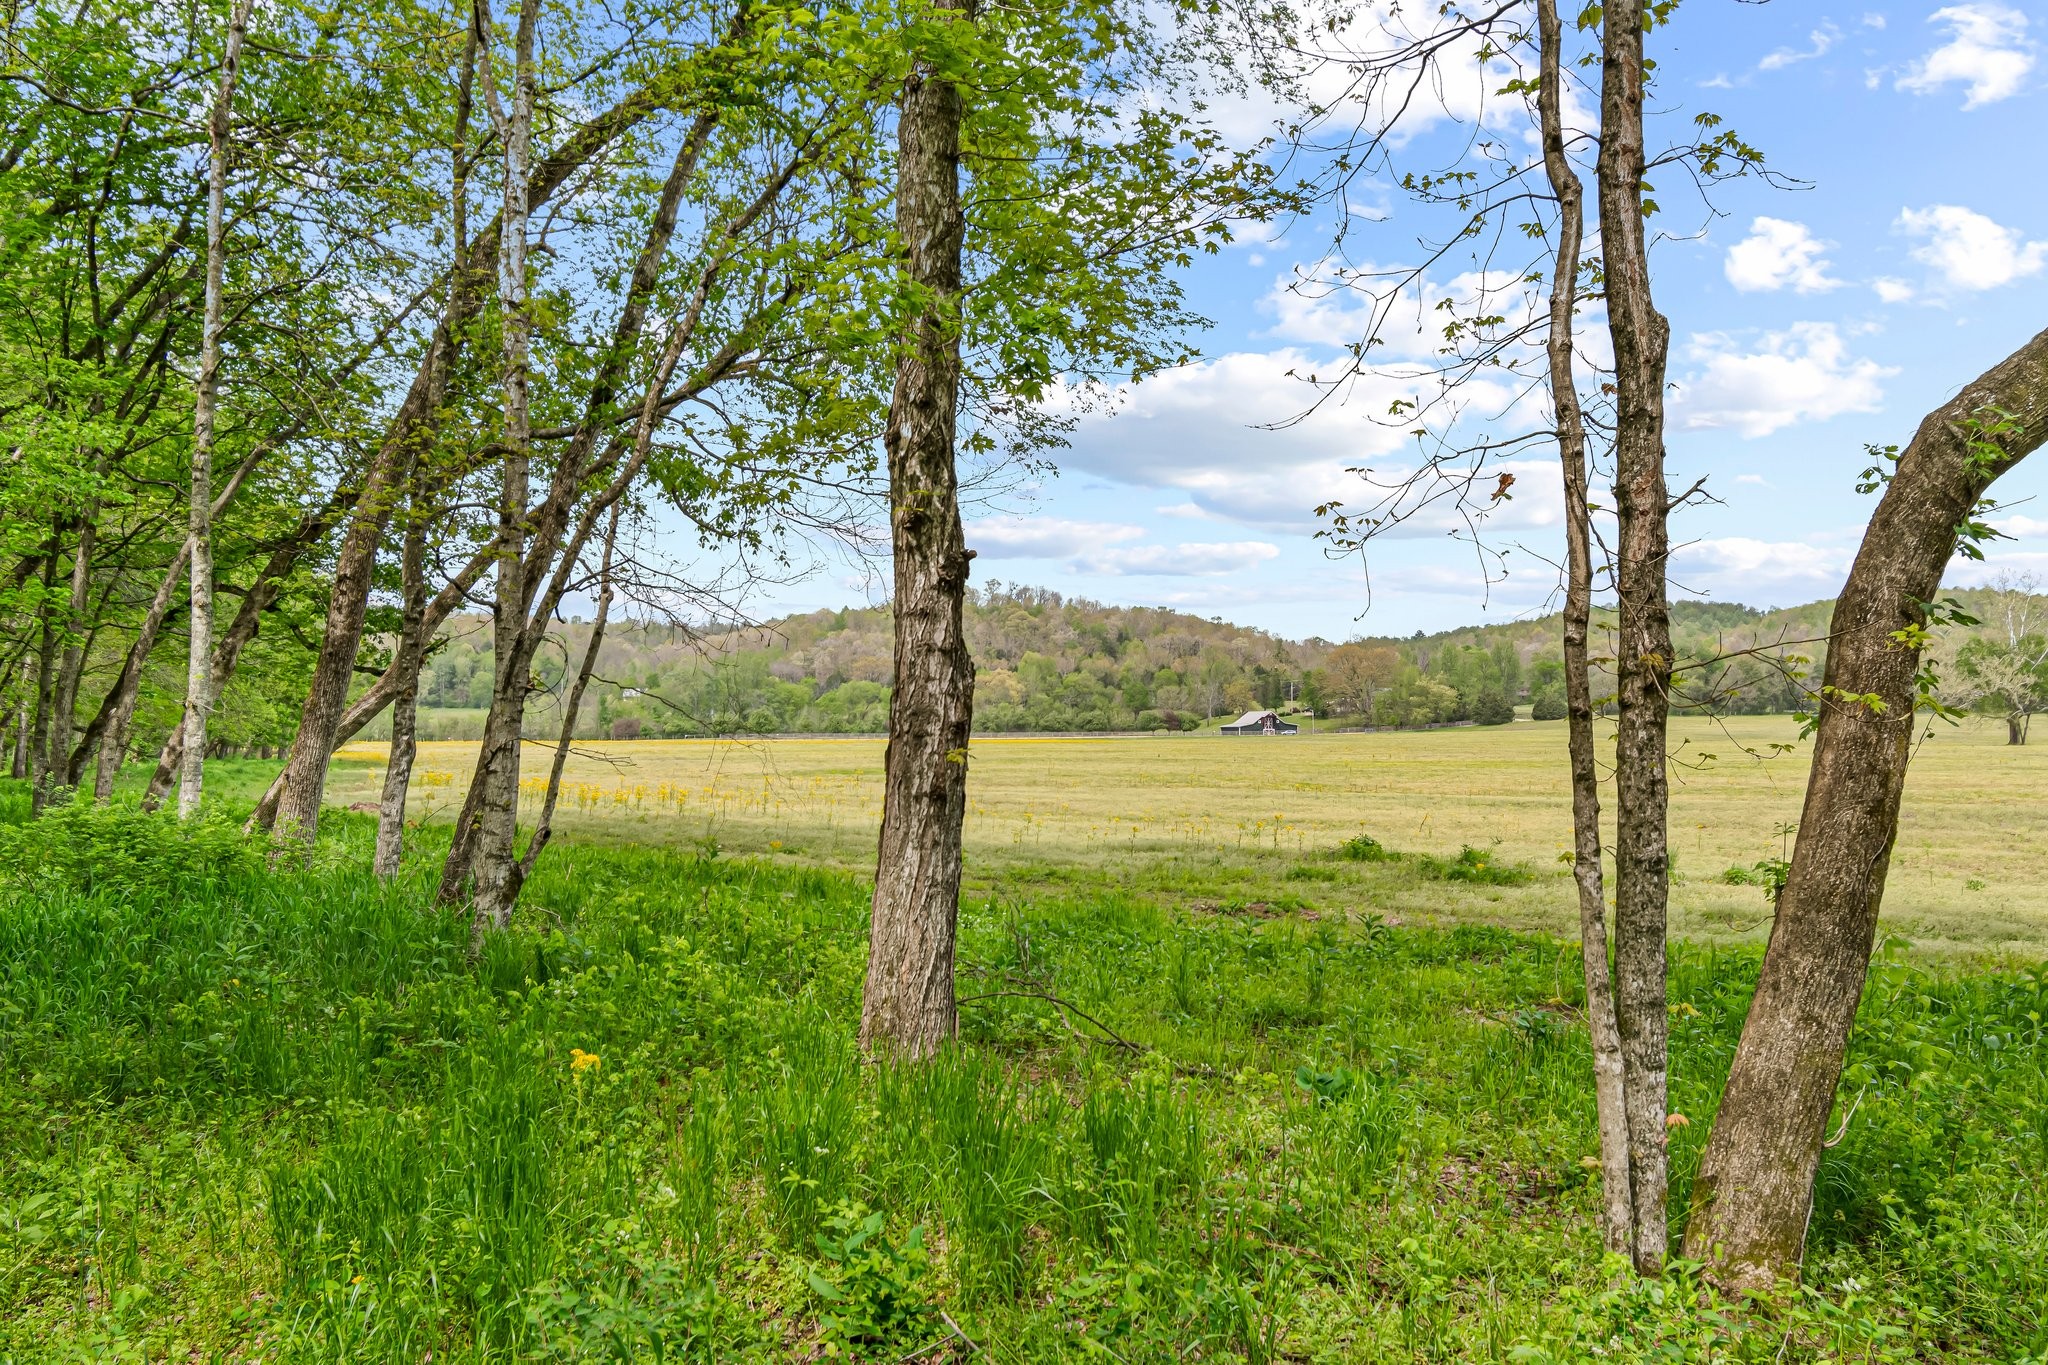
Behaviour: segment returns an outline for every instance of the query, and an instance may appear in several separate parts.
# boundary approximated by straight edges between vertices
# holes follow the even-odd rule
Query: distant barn
[[[1273,710],[1247,712],[1235,722],[1222,726],[1219,732],[1225,735],[1290,735],[1298,733],[1298,727],[1282,720]]]

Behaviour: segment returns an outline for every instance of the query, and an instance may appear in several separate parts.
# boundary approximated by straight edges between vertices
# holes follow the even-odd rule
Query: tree
[[[1602,1177],[1602,1241],[1609,1254],[1630,1256],[1635,1244],[1634,1197],[1625,1089],[1626,1061],[1621,1044],[1609,958],[1603,884],[1601,812],[1588,649],[1594,571],[1584,421],[1578,395],[1573,332],[1584,231],[1584,188],[1570,160],[1562,118],[1564,76],[1562,30],[1555,0],[1538,0],[1539,50],[1538,117],[1546,178],[1558,208],[1556,256],[1552,267],[1545,360],[1564,490],[1566,544],[1561,687],[1540,689],[1532,709],[1533,720],[1567,718],[1574,835],[1572,868],[1579,906],[1582,971],[1593,1060],[1595,1104]]]
[[[1345,710],[1371,717],[1374,695],[1392,683],[1402,664],[1398,651],[1392,646],[1349,643],[1332,650],[1323,666],[1321,688],[1324,698]]]
[[[1951,696],[1961,705],[1977,707],[2000,715],[2007,725],[2008,745],[2025,745],[2032,715],[2048,702],[2048,621],[2042,620],[2042,601],[2033,574],[2002,573],[1989,591],[1987,634],[1970,639],[1957,651]]]
[[[1982,499],[1991,484],[2048,440],[2048,331],[2043,331],[1925,417],[1892,468],[1873,468],[1866,486],[1884,488],[1832,616],[1811,772],[1797,837],[1760,975],[1694,1187],[1685,1254],[1711,1263],[1717,1276],[1734,1287],[1768,1289],[1799,1272],[1821,1152],[1871,954],[1917,716],[1939,683],[1923,668],[1923,653],[1954,608],[1934,601],[1953,554],[1984,535]]]
[[[953,965],[973,695],[973,670],[962,619],[970,558],[959,510],[955,449],[961,362],[957,311],[965,227],[959,184],[962,95],[946,56],[948,28],[974,23],[973,5],[935,2],[919,36],[927,46],[904,83],[897,129],[897,234],[904,247],[903,283],[915,306],[897,366],[886,439],[894,569],[895,649],[881,829],[861,1024],[862,1047],[922,1058],[951,1040],[957,1031]]]
[[[209,171],[205,241],[205,288],[191,458],[188,536],[191,571],[189,642],[183,764],[179,800],[180,817],[196,815],[201,801],[208,714],[215,700],[210,691],[214,579],[212,459],[220,365],[226,237],[226,185],[235,92],[244,38],[254,0],[234,0],[216,94],[209,121]],[[90,557],[83,543],[78,554],[82,563]]]
[[[1664,388],[1670,326],[1653,303],[1645,223],[1643,109],[1645,77],[1644,33],[1656,22],[1658,7],[1643,0],[1607,3],[1601,15],[1601,120],[1597,176],[1604,284],[1615,369],[1614,489],[1618,527],[1615,572],[1618,603],[1615,886],[1615,1006],[1624,1063],[1623,1088],[1628,1131],[1633,1222],[1631,1252],[1639,1272],[1657,1273],[1666,1254],[1668,1040],[1666,944],[1669,862],[1667,843],[1668,782],[1666,750],[1672,655],[1666,580],[1671,502],[1664,472]]]
[[[939,2],[910,10],[901,38],[911,55],[897,111],[897,352],[886,442],[894,571],[895,646],[884,804],[861,1035],[867,1048],[925,1056],[953,1034],[952,964],[974,675],[962,623],[969,557],[959,523],[956,437],[969,453],[1038,449],[1060,438],[1045,401],[1056,384],[1099,389],[1109,373],[1140,379],[1190,354],[1175,336],[1190,321],[1170,275],[1197,248],[1215,250],[1231,219],[1270,214],[1269,173],[1255,153],[1233,152],[1205,128],[1155,98],[1186,83],[1203,26],[1193,8],[1160,16],[1118,0],[989,9]],[[1109,723],[1101,682],[1069,675],[1051,705],[1085,727]],[[1202,678],[1211,713],[1240,667],[1222,655]],[[1195,15],[1194,38],[1173,25]]]

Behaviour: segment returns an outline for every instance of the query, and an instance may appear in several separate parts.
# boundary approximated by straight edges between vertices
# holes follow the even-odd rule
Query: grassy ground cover
[[[427,909],[433,850],[389,885],[368,876],[368,820],[338,814],[308,870],[272,873],[232,829],[69,810],[29,827],[12,793],[0,802],[0,1349],[8,1360],[789,1360],[836,1352],[866,1360],[2040,1360],[2048,1350],[2048,972],[1977,972],[1896,954],[1875,972],[1842,1099],[1855,1109],[1823,1167],[1805,1290],[1766,1306],[1720,1304],[1687,1275],[1635,1287],[1601,1263],[1592,1229],[1590,1078],[1570,944],[1489,926],[1391,927],[1373,914],[1195,910],[1109,889],[973,900],[963,912],[964,1038],[953,1054],[923,1069],[863,1065],[855,1050],[865,889],[838,871],[677,847],[571,842],[550,850],[515,928],[470,957],[465,923]],[[1680,945],[1673,976],[1675,1160],[1681,1201],[1754,976],[1753,948]],[[1487,857],[1375,861],[1324,844],[1291,851],[1296,866],[1407,878],[1416,897],[1489,887]]]
[[[1571,845],[1562,723],[1269,739],[1186,735],[1103,739],[976,739],[966,843],[976,893],[1029,896],[1118,890],[1177,907],[1199,902],[1374,911],[1404,923],[1490,923],[1539,932],[1575,933],[1576,912],[1561,853]],[[858,870],[874,857],[883,745],[873,739],[580,743],[570,763],[561,825],[584,838],[703,847]],[[1927,950],[2048,955],[2048,746],[2006,747],[2002,725],[1972,722],[1956,730],[1940,725],[1912,766],[1885,906],[1885,929]],[[1797,819],[1809,760],[1791,716],[1681,722],[1672,822],[1677,868],[1672,931],[1691,940],[1758,941],[1768,931],[1767,907],[1753,885],[1725,881],[1726,873],[1783,854],[1782,825]],[[1536,873],[1519,885],[1439,885],[1360,862],[1332,867],[1308,857],[1362,833],[1398,850],[1451,859],[1468,846]],[[426,744],[412,812],[417,820],[447,819],[460,803],[474,745]],[[330,788],[337,804],[375,801],[384,763],[381,744],[345,748]],[[1795,747],[1765,762],[1748,756],[1778,743]]]

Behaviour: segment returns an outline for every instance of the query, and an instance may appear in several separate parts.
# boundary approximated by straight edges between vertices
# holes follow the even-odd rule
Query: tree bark
[[[53,772],[53,785],[76,786],[76,780],[68,761],[75,724],[78,687],[89,650],[89,640],[79,632],[88,615],[92,574],[92,560],[97,537],[98,499],[90,501],[81,521],[73,558],[65,619],[68,626],[56,684],[50,743],[50,762]]]
[[[493,617],[494,690],[472,793],[477,796],[476,839],[485,856],[473,860],[477,921],[503,927],[515,898],[513,861],[524,710],[529,687],[526,566],[531,432],[529,382],[531,320],[527,291],[528,162],[536,91],[533,52],[539,0],[522,0],[515,36],[510,112],[500,105],[490,54],[490,19],[487,0],[475,0],[475,19],[483,92],[504,153],[504,197],[500,220],[499,287],[502,346],[503,429]]]
[[[392,731],[384,783],[380,797],[373,872],[386,879],[398,873],[403,855],[405,810],[416,753],[416,720],[418,681],[427,642],[422,634],[426,608],[424,510],[416,498],[408,516],[401,568],[403,611],[400,637],[392,666],[399,673],[392,705]]]
[[[214,577],[211,513],[213,501],[212,466],[221,348],[225,245],[225,188],[234,96],[244,37],[254,0],[234,0],[209,131],[210,146],[204,306],[196,395],[189,498],[190,588],[189,646],[179,811],[181,819],[198,813],[202,797],[207,722],[216,697],[211,693]]]
[[[926,58],[916,64],[903,92],[898,128],[897,233],[904,253],[903,276],[918,309],[901,346],[886,435],[894,565],[894,663],[884,795],[861,1031],[863,1048],[914,1057],[929,1056],[957,1034],[954,962],[974,674],[962,623],[969,565],[958,501],[955,448],[960,357],[957,315],[964,231],[959,175],[962,97],[956,84]],[[933,11],[971,23],[972,8],[935,1]]]
[[[1555,0],[1539,0],[1540,59],[1539,110],[1546,175],[1559,206],[1558,243],[1553,270],[1546,351],[1565,495],[1567,551],[1563,631],[1563,654],[1574,827],[1574,876],[1579,898],[1583,973],[1594,1065],[1595,1101],[1602,1170],[1602,1241],[1608,1252],[1633,1258],[1635,1229],[1622,1052],[1608,951],[1603,880],[1600,797],[1588,652],[1593,578],[1584,420],[1577,394],[1574,355],[1574,320],[1584,221],[1583,186],[1569,159],[1562,122],[1562,31]]]
[[[16,703],[15,730],[10,763],[11,780],[24,781],[30,776],[30,686],[32,675],[28,658],[24,653],[20,677],[20,689]]]
[[[35,661],[34,709],[31,730],[30,771],[32,814],[40,814],[51,797],[53,762],[50,740],[53,722],[56,662],[61,631],[55,608],[55,571],[60,549],[58,529],[53,528],[42,568],[39,612],[40,642]]]
[[[1910,752],[1929,607],[1957,545],[1957,532],[1992,482],[2048,440],[2048,331],[2044,331],[1924,419],[1901,457],[1872,519],[1832,616],[1814,755],[1800,827],[1757,987],[1694,1189],[1685,1253],[1713,1264],[1715,1275],[1733,1288],[1764,1289],[1798,1274],[1825,1131],[1868,969]],[[1971,425],[2004,413],[2017,428],[1987,438]]]
[[[1643,211],[1644,0],[1619,0],[1604,9],[1601,139],[1598,172],[1603,261],[1616,376],[1615,489],[1618,529],[1618,658],[1616,898],[1616,1013],[1625,1066],[1624,1087],[1630,1146],[1635,1265],[1641,1274],[1659,1273],[1667,1250],[1667,1018],[1666,935],[1668,888],[1666,735],[1672,654],[1666,584],[1669,500],[1664,470],[1663,402],[1669,326],[1652,302]]]

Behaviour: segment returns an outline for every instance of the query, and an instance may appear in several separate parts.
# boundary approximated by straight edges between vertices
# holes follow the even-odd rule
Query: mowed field
[[[1485,922],[1569,934],[1577,917],[1563,853],[1571,842],[1563,724],[1521,722],[1501,728],[1270,738],[1183,736],[976,739],[970,754],[969,895],[1003,898],[1117,889],[1203,914],[1377,915],[1404,923]],[[675,845],[857,869],[872,858],[881,800],[882,742],[872,739],[806,738],[747,741],[582,742],[569,761],[557,826],[568,837]],[[1921,950],[2040,956],[2048,924],[2048,746],[2008,748],[2002,725],[1939,726],[1914,759],[1885,907],[1885,930]],[[1759,760],[1745,751],[1798,740],[1794,718],[1762,717],[1676,725],[1672,839],[1677,857],[1672,932],[1696,939],[1762,938],[1770,908],[1758,886],[1726,883],[1724,872],[1783,854],[1803,796],[1810,747]],[[1473,885],[1432,879],[1405,863],[1359,863],[1338,856],[1339,846],[1361,832],[1398,851],[1449,857],[1468,846],[1534,873],[1524,885]],[[410,818],[445,821],[460,804],[476,746],[444,741],[423,745]],[[382,744],[347,745],[337,756],[329,800],[342,805],[375,800],[385,758]],[[537,807],[550,747],[528,747],[527,819]]]

